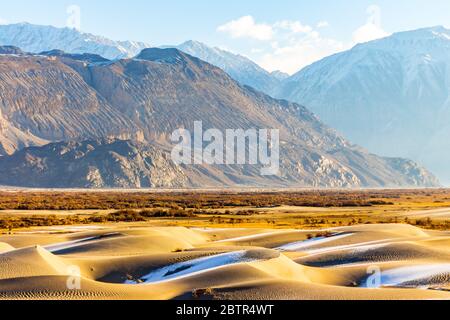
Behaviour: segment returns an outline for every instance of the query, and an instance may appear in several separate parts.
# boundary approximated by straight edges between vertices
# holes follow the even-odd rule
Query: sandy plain
[[[317,208],[282,204],[276,207],[238,207],[214,210],[212,219],[207,212],[188,218],[157,218],[139,222],[93,223],[29,227],[4,230],[0,237],[0,299],[67,300],[165,300],[170,299],[299,300],[385,300],[450,299],[450,230],[425,228],[405,222],[404,218],[413,219],[427,219],[439,226],[448,221],[450,209],[444,203],[427,201],[427,205],[383,204],[373,207],[361,207]],[[49,213],[63,219],[74,214],[87,217],[94,214],[107,215],[115,210],[7,210],[0,211],[0,217],[44,216]],[[304,224],[315,216],[316,222]],[[389,223],[394,217],[402,222]],[[344,219],[339,225],[333,218]],[[324,217],[329,225],[321,225]],[[233,217],[233,224],[225,217]],[[220,219],[216,216],[223,211]]]

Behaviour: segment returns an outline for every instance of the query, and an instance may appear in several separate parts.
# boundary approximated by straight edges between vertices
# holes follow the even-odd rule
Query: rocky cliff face
[[[106,61],[96,56],[70,55],[54,51],[39,55],[0,55],[0,106],[3,131],[2,135],[3,155],[28,145],[43,145],[48,142],[68,141],[37,148],[27,148],[0,159],[2,184],[53,187],[178,187],[237,186],[392,187],[421,186],[437,186],[437,180],[424,169],[408,170],[416,165],[405,166],[406,161],[400,160],[394,164],[390,160],[378,157],[352,145],[335,132],[323,124],[303,106],[272,98],[249,87],[242,86],[220,69],[175,49],[145,49],[135,58],[116,61]],[[174,129],[185,128],[193,130],[194,121],[202,121],[205,129],[279,129],[281,141],[281,170],[278,176],[260,176],[260,167],[247,165],[225,166],[177,166],[168,159],[172,145],[168,140]]]
[[[57,58],[51,57],[27,55],[0,55],[0,115],[1,131],[0,150],[9,153],[24,146],[33,145],[41,145],[49,141],[56,141],[74,138],[87,138],[103,136],[127,136],[131,123],[116,110],[90,86],[85,82],[80,74]]]

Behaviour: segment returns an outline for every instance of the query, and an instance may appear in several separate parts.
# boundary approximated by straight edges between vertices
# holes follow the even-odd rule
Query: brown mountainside
[[[56,51],[39,55],[17,54],[0,55],[0,152],[6,156],[0,158],[0,184],[41,187],[169,187],[250,185],[257,186],[376,187],[437,186],[439,181],[424,169],[407,160],[381,158],[349,143],[342,137],[322,123],[303,106],[272,98],[253,89],[239,85],[220,69],[175,49],[146,49],[134,59],[126,59],[112,62],[90,55],[71,55]],[[194,121],[203,121],[204,129],[281,129],[281,168],[279,176],[263,177],[256,166],[177,166],[169,160],[171,145],[168,140],[173,131],[180,128],[192,129]],[[59,142],[40,148],[23,148],[27,146],[42,145],[50,142]],[[77,179],[57,179],[74,175]],[[34,179],[23,179],[24,174]]]

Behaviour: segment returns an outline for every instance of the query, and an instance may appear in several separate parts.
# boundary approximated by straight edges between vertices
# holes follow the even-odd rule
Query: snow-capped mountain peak
[[[87,53],[96,54],[112,60],[116,59],[133,57],[139,53],[143,49],[150,47],[148,43],[128,41],[116,41],[103,37],[81,32],[75,29],[67,28],[59,28],[52,26],[47,26],[35,25],[27,23],[17,23],[19,24],[0,25],[0,45],[10,45],[18,47],[27,52],[36,53],[57,49],[68,53],[81,54]]]

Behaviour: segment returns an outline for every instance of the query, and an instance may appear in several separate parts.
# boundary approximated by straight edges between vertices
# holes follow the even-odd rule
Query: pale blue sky
[[[78,5],[81,10],[81,30],[117,40],[133,40],[146,41],[153,45],[176,44],[191,39],[201,41],[213,46],[218,46],[248,56],[269,70],[281,69],[291,73],[319,58],[350,47],[356,43],[387,35],[394,32],[438,25],[450,25],[450,0],[381,0],[377,1],[357,0],[272,0],[173,0],[169,1],[135,0],[124,1],[120,0],[40,0],[36,1],[24,0],[0,0],[0,23],[26,22],[59,26],[65,26],[68,18],[67,9],[70,5]]]

